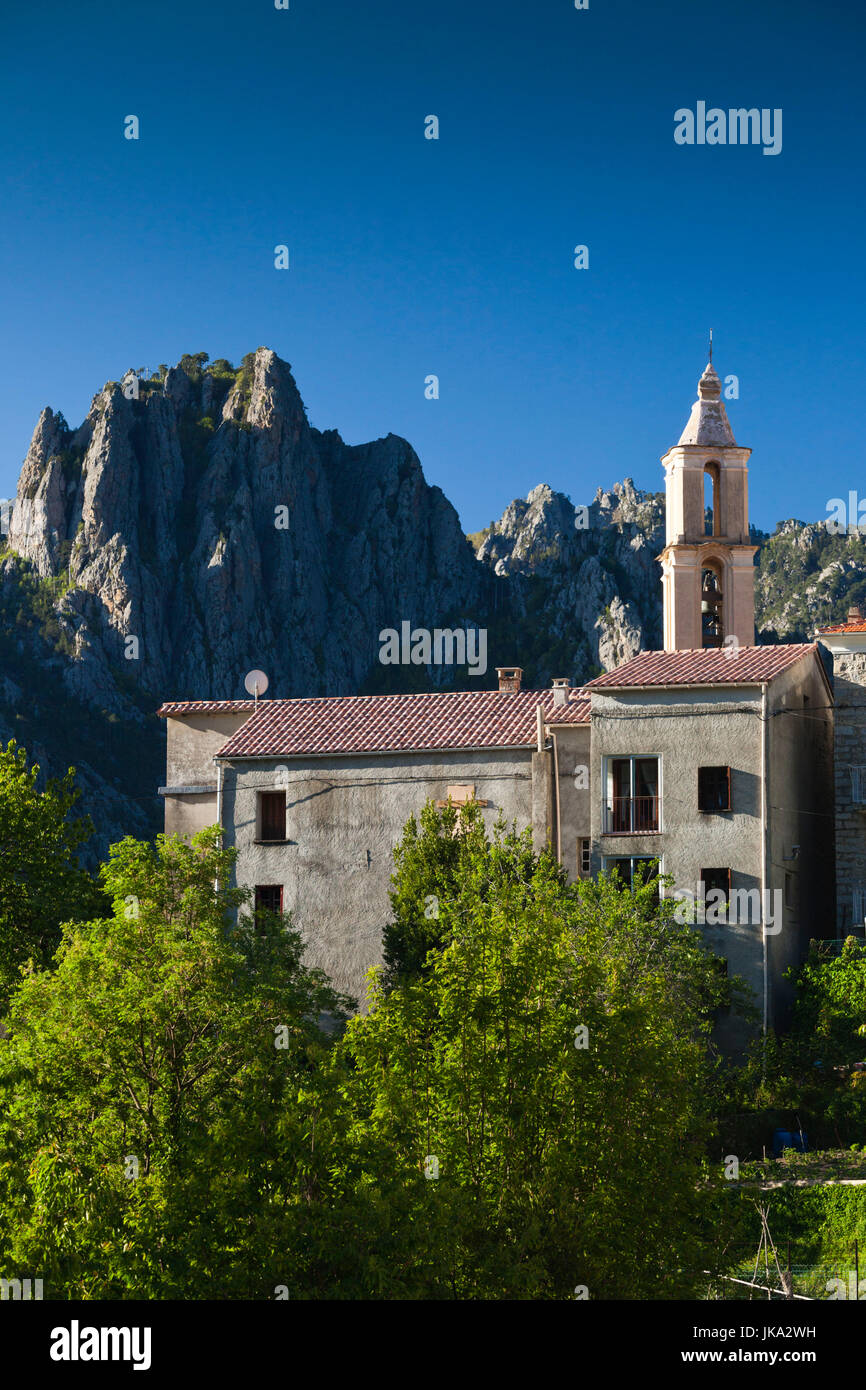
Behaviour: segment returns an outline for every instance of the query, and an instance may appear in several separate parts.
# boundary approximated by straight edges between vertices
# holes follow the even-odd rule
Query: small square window
[[[262,911],[277,913],[282,913],[283,907],[283,885],[255,885],[255,913]]]
[[[703,812],[717,812],[731,809],[730,784],[730,766],[705,766],[698,769],[698,809]]]
[[[704,886],[705,896],[709,896],[711,892],[722,891],[726,903],[730,896],[730,885],[731,871],[729,867],[701,868],[700,878]],[[713,901],[718,902],[718,898]]]
[[[641,857],[617,857],[606,858],[603,863],[603,869],[606,874],[611,875],[616,871],[624,885],[631,890],[637,875],[643,882],[662,872],[659,860],[655,858]],[[656,883],[656,897],[659,897],[659,887]]]

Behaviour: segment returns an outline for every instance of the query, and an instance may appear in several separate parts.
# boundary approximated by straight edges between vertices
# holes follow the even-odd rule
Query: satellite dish
[[[247,674],[244,683],[246,691],[256,699],[267,691],[269,685],[269,681],[267,675],[263,671],[254,669]]]

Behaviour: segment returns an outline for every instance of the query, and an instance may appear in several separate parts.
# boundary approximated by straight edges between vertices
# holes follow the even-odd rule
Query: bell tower
[[[710,360],[698,384],[698,396],[679,442],[664,455],[666,498],[666,545],[661,555],[664,614],[664,646],[666,651],[719,647],[734,638],[741,647],[755,645],[753,557],[758,547],[750,543],[748,516],[748,461],[751,450],[737,445],[722,401],[720,380]]]

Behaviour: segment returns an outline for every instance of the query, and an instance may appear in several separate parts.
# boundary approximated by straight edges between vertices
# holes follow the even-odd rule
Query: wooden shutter
[[[261,840],[280,841],[285,840],[286,832],[286,796],[285,791],[261,793],[261,804],[260,811],[261,819],[260,836]]]
[[[698,807],[700,811],[709,812],[729,810],[731,806],[730,785],[730,766],[705,766],[698,769]]]

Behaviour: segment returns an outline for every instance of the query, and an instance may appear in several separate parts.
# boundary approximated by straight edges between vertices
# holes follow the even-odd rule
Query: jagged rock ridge
[[[521,664],[526,682],[540,687],[561,674],[580,682],[662,642],[659,555],[664,537],[664,496],[637,490],[630,479],[598,493],[585,515],[544,483],[508,506],[500,521],[475,538],[464,537],[456,512],[438,488],[428,485],[412,446],[395,434],[357,447],[311,426],[289,367],[272,350],[261,348],[236,368],[200,353],[141,382],[108,383],[94,398],[87,420],[75,430],[48,407],[40,417],[23,467],[0,571],[0,736],[17,736],[55,772],[79,765],[103,849],[107,837],[157,827],[161,727],[153,712],[161,699],[241,696],[245,674],[255,666],[268,671],[271,695],[331,694],[468,685],[466,671],[379,665],[379,632],[405,621],[429,628],[477,623],[488,627],[488,674],[479,684],[494,685],[496,664]],[[764,542],[757,579],[758,623],[768,640],[808,638],[816,623],[842,615],[847,597],[865,598],[864,542],[790,521]]]
[[[412,446],[394,435],[357,448],[346,445],[335,431],[320,433],[310,426],[288,365],[267,349],[259,349],[248,364],[249,387],[205,370],[193,377],[180,367],[169,370],[161,386],[144,382],[138,399],[127,399],[120,385],[110,383],[95,398],[86,422],[74,433],[50,410],[43,411],[22,471],[8,542],[44,578],[66,576],[67,586],[56,602],[56,619],[72,651],[65,677],[70,691],[127,715],[132,713],[123,677],[159,697],[243,695],[243,676],[254,665],[268,670],[274,692],[284,695],[351,692],[363,683],[376,659],[378,630],[404,618],[430,627],[459,607],[479,602],[487,582],[462,535],[456,513],[439,489],[427,486]]]

